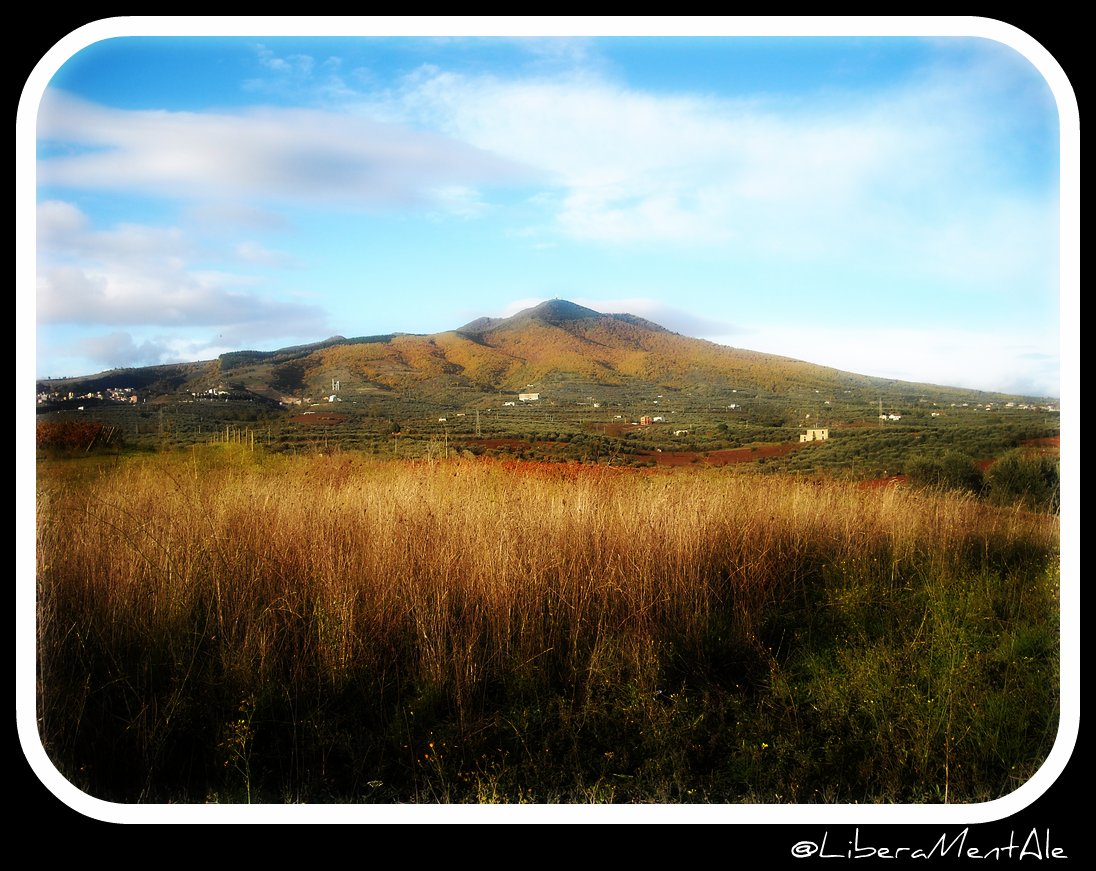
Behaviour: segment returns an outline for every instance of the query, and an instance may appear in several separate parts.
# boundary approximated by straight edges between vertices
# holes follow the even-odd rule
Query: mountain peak
[[[568,321],[592,318],[603,317],[601,313],[566,300],[556,298],[541,303],[533,307],[521,311],[513,316],[513,320],[537,319],[552,324]]]
[[[501,327],[511,328],[522,325],[530,321],[537,321],[555,326],[571,321],[598,318],[611,317],[569,301],[556,298],[520,311],[510,317],[502,318],[480,317],[457,329],[460,334],[476,336]]]
[[[635,315],[615,313],[602,313],[564,299],[554,298],[518,312],[510,317],[500,318],[481,317],[466,324],[455,331],[460,334],[478,341],[484,336],[497,330],[521,330],[532,322],[559,328],[572,333],[576,330],[584,330],[593,323],[603,326],[614,324],[618,327],[623,324],[648,332],[665,333],[671,332],[658,324]],[[573,327],[577,322],[584,322],[581,326]]]

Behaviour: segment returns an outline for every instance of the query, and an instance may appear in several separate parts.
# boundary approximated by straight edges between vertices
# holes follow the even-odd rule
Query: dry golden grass
[[[863,601],[883,600],[927,577],[958,585],[976,566],[1007,561],[1015,549],[1054,550],[1057,518],[988,507],[972,498],[713,472],[654,473],[585,466],[477,461],[396,462],[349,456],[261,458],[221,445],[173,457],[126,458],[107,468],[44,467],[38,483],[38,564],[43,736],[61,758],[84,739],[78,722],[104,681],[126,684],[125,703],[112,702],[119,727],[142,733],[141,752],[154,755],[171,717],[195,706],[192,691],[200,673],[234,699],[273,686],[286,695],[333,692],[355,680],[382,699],[428,693],[442,699],[462,730],[484,714],[499,686],[538,686],[580,701],[605,679],[629,680],[644,698],[659,692],[669,649],[681,662],[703,662],[718,632],[763,661],[775,662],[761,629],[773,608],[812,607],[812,585],[828,583]]]

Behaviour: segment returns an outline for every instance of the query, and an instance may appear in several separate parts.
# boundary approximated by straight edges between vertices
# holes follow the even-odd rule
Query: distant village
[[[41,405],[78,400],[92,400],[136,405],[142,401],[134,387],[116,388],[112,387],[99,391],[91,391],[84,393],[77,393],[73,391],[41,391],[37,393],[36,398],[37,405]],[[198,392],[191,392],[191,401],[198,401],[218,399],[227,400],[231,395],[230,391],[225,390],[222,386]],[[77,410],[83,410],[82,406]]]
[[[139,397],[134,388],[127,387],[125,388],[108,388],[102,391],[97,391],[78,394],[73,391],[44,391],[37,393],[37,404],[41,405],[51,403],[83,399],[90,400],[107,401],[120,403],[135,404],[139,403]]]

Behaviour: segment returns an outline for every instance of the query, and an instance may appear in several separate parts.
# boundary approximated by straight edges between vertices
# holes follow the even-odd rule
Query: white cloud
[[[814,102],[747,101],[713,97],[647,93],[583,72],[517,79],[459,74],[426,65],[405,78],[398,89],[365,99],[357,109],[374,117],[422,125],[518,163],[544,169],[551,191],[529,203],[553,214],[556,232],[573,239],[620,245],[659,244],[718,246],[730,257],[776,256],[852,268],[859,262],[881,264],[974,290],[997,289],[1003,281],[1015,288],[1046,281],[1047,264],[1057,260],[1055,201],[1027,185],[1014,154],[1027,116],[1009,115],[1008,88],[984,86],[1001,60],[995,56],[972,60],[970,68],[931,71],[922,78],[872,95],[832,95]]]
[[[250,241],[244,241],[237,244],[235,250],[238,257],[244,262],[258,265],[285,268],[299,268],[301,264],[297,259],[283,252],[272,250],[258,243]]]
[[[397,104],[382,107],[389,118],[400,111],[449,135],[522,163],[544,168],[562,192],[559,225],[568,235],[602,241],[685,240],[708,242],[755,236],[758,209],[832,214],[833,208],[871,184],[882,165],[892,131],[839,119],[791,119],[752,104],[707,98],[645,94],[584,75],[543,79],[507,81],[490,77],[466,77],[425,66],[407,79]]]
[[[54,266],[40,270],[37,286],[37,312],[39,323],[62,323],[185,326],[249,323],[312,323],[320,331],[327,319],[319,308],[267,299],[257,294],[228,290],[221,281],[166,264],[157,271],[131,268],[114,263],[109,269],[93,266]]]
[[[340,57],[330,56],[321,61],[311,55],[296,53],[280,56],[262,43],[253,47],[259,64],[267,73],[263,76],[250,78],[241,83],[243,90],[255,94],[269,94],[271,98],[280,103],[285,101],[287,97],[294,96],[302,102],[313,102],[318,95],[322,103],[338,102],[354,95],[354,91],[346,84],[342,72],[343,61]],[[361,78],[362,70],[350,70],[351,78]]]
[[[38,160],[38,184],[79,189],[107,188],[191,200],[254,202],[302,201],[319,205],[368,206],[431,203],[434,191],[464,186],[510,182],[531,176],[529,171],[476,147],[435,134],[338,113],[304,109],[257,108],[235,114],[122,110],[103,107],[60,92],[49,90],[41,103],[38,124],[39,140],[80,146],[77,150]]]
[[[462,185],[449,185],[434,189],[430,193],[431,198],[434,202],[437,212],[464,218],[473,218],[481,216],[487,212],[489,207],[478,190],[474,188]]]
[[[315,60],[309,55],[298,53],[282,57],[277,56],[272,50],[263,45],[257,45],[256,50],[260,64],[266,68],[278,73],[292,73],[303,76],[310,76],[315,66]]]
[[[1056,255],[1055,201],[1026,187],[1016,168],[1026,114],[1009,112],[1013,95],[1028,113],[1040,112],[1039,93],[1010,51],[971,51],[962,66],[931,68],[918,79],[867,95],[830,93],[811,101],[750,100],[639,91],[590,71],[594,62],[572,55],[565,70],[516,78],[460,74],[425,64],[387,90],[376,86],[353,102],[344,82],[333,99],[328,78],[337,75],[340,62],[297,55],[282,57],[258,47],[267,68],[312,82],[314,98],[342,105],[341,111],[265,108],[230,113],[140,112],[103,108],[55,91],[48,92],[40,110],[39,138],[81,146],[39,161],[40,181],[77,188],[117,188],[184,198],[249,204],[300,201],[321,205],[423,206],[430,214],[481,217],[490,211],[482,189],[488,185],[538,181],[544,190],[525,203],[549,219],[550,236],[615,245],[717,246],[725,258],[781,257],[832,267],[872,262],[972,290],[1031,287],[1046,280]],[[547,40],[539,50],[567,54],[583,43]]]
[[[326,317],[319,307],[279,301],[247,289],[257,284],[256,277],[208,269],[197,269],[190,265],[193,252],[191,242],[181,230],[128,224],[108,230],[93,230],[79,208],[60,201],[44,202],[38,213],[39,245],[36,310],[39,323],[184,326],[245,324],[266,326],[266,332],[285,333],[279,323],[293,323],[298,330],[309,327],[320,333],[326,328]],[[277,259],[281,256],[256,246],[235,252],[242,257]]]
[[[95,334],[61,344],[53,341],[43,349],[53,371],[68,370],[86,373],[112,368],[136,367],[215,359],[220,355],[246,345],[249,337],[246,331],[239,333],[197,336],[178,333],[141,332],[136,336],[130,331],[116,330],[102,334]],[[295,337],[289,336],[283,344],[291,344]]]
[[[38,240],[47,244],[61,242],[84,231],[88,224],[87,217],[75,206],[64,201],[50,200],[38,204],[36,214]]]
[[[174,359],[170,345],[154,340],[147,339],[137,343],[129,332],[115,331],[108,334],[92,336],[78,340],[68,351],[93,362],[99,368],[137,367],[161,364]]]
[[[37,247],[40,262],[75,261],[85,257],[104,262],[124,260],[132,263],[140,261],[148,263],[161,262],[172,263],[192,253],[191,245],[179,228],[122,223],[109,230],[95,230],[86,216],[77,206],[64,201],[50,200],[39,204],[37,208]]]

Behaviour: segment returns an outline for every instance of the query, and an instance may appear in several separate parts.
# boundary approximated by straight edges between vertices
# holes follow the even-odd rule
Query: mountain
[[[479,318],[451,331],[427,335],[402,335],[344,342],[314,352],[309,359],[320,371],[338,370],[344,380],[359,380],[379,388],[422,391],[437,395],[460,388],[510,392],[534,386],[561,388],[564,384],[589,391],[590,387],[633,384],[668,389],[684,389],[719,384],[777,393],[799,386],[862,384],[870,380],[796,360],[723,346],[674,333],[655,323],[630,314],[604,314],[558,298],[524,310],[508,318]]]
[[[646,319],[625,313],[606,314],[557,298],[502,318],[481,317],[451,331],[427,335],[398,333],[354,338],[332,337],[321,342],[269,351],[228,352],[214,361],[112,371],[76,380],[40,382],[39,389],[100,389],[131,386],[165,394],[200,393],[221,389],[278,402],[326,394],[337,380],[343,395],[399,395],[466,404],[485,393],[513,393],[529,389],[553,392],[556,396],[574,398],[586,395],[654,390],[691,391],[699,397],[728,398],[738,391],[773,398],[846,393],[900,395],[922,395],[930,386],[862,376],[785,357],[729,347],[675,333]],[[990,394],[935,387],[932,394],[966,398]]]

